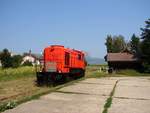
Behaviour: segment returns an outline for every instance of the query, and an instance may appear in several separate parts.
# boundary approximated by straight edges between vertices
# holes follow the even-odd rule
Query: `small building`
[[[105,57],[105,59],[108,63],[109,68],[113,68],[114,70],[123,69],[137,69],[141,68],[141,60],[136,56],[135,55],[128,52],[124,52],[122,53],[108,53]]]
[[[23,58],[22,64],[27,61],[31,62],[33,66],[36,65],[40,65],[40,60],[42,59],[42,55],[36,54],[31,54],[30,52],[28,53],[24,53]]]

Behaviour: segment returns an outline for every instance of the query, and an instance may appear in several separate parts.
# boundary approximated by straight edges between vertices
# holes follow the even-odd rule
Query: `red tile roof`
[[[108,53],[106,56],[106,61],[110,62],[113,61],[135,61],[139,60],[137,57],[130,53],[125,52],[123,53]]]

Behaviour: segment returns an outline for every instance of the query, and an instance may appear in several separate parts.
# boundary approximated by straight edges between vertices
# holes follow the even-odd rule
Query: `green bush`
[[[14,101],[9,101],[11,102],[4,103],[0,105],[0,112],[2,112],[9,109],[12,109],[17,106],[17,103]]]
[[[27,60],[27,62],[26,60],[23,64],[23,66],[33,66],[32,62],[31,62]]]
[[[150,73],[150,64],[146,63],[143,64],[144,70],[145,73]]]
[[[21,64],[22,60],[22,56],[20,55],[15,55],[13,56],[12,57],[12,67],[15,68],[19,67]]]

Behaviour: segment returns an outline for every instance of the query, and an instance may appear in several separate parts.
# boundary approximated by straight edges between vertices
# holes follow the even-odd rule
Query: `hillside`
[[[88,56],[87,55],[86,60],[88,63],[89,64],[105,64],[106,63],[104,59],[102,58],[97,58]]]

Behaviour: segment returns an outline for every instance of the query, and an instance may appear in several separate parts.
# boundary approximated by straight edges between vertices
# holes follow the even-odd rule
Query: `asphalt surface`
[[[107,98],[109,98],[111,92],[116,84],[115,90],[111,107],[108,109],[108,113],[150,113],[150,78],[146,77],[107,77],[105,78],[90,78],[73,84],[69,86],[64,87],[56,91],[46,95],[42,96],[41,97],[41,98],[37,100],[33,100],[22,104],[13,109],[5,111],[4,113],[102,113],[104,109],[104,106],[106,102]]]

